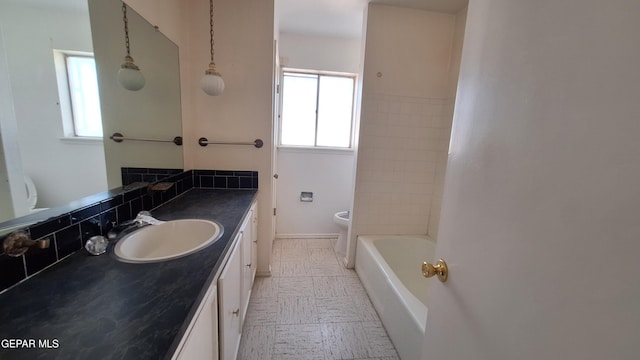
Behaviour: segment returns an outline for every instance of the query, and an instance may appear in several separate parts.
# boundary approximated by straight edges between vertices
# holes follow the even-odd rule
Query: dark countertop
[[[134,264],[119,262],[113,256],[112,245],[107,254],[92,257],[83,249],[0,295],[0,359],[158,359],[171,356],[175,350],[205,292],[218,271],[234,237],[256,194],[256,190],[223,190],[193,189],[152,211],[152,215],[161,220],[192,218],[215,220],[224,227],[224,233],[220,239],[205,249],[185,257],[158,263]],[[36,349],[9,349],[8,339],[34,339]],[[38,348],[39,340],[49,340],[53,347],[56,339],[59,347],[48,349]]]

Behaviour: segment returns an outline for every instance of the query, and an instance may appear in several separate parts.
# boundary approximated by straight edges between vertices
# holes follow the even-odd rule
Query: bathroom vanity
[[[151,212],[154,217],[161,220],[188,219],[213,220],[222,225],[224,232],[218,241],[199,251],[181,258],[156,263],[136,264],[118,261],[113,254],[113,245],[104,256],[92,256],[82,249],[0,295],[0,339],[34,339],[33,346],[27,341],[23,347],[11,347],[7,340],[0,349],[0,359],[44,358],[49,359],[83,358],[110,359],[217,359],[219,353],[223,359],[235,359],[256,269],[257,229],[256,190],[222,190],[193,188]]]
[[[238,230],[221,272],[217,280],[211,283],[193,318],[173,355],[172,359],[188,360],[199,359],[236,359],[239,347],[242,328],[246,315],[257,266],[257,203],[254,201]]]

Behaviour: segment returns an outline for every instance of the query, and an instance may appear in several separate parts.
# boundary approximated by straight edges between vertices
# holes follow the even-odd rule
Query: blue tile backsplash
[[[230,189],[258,189],[258,173],[253,171],[232,171],[210,170],[194,170],[194,187],[207,188]]]
[[[165,191],[148,192],[144,187],[126,191],[59,216],[31,226],[26,229],[34,240],[50,238],[50,246],[46,249],[30,249],[25,255],[18,257],[10,257],[4,254],[0,254],[0,288],[0,292],[81,249],[89,238],[95,235],[105,235],[117,223],[132,219],[142,210],[152,210],[179,195],[193,188],[238,189],[258,189],[258,172],[252,171],[206,170],[195,170],[185,171],[173,169],[158,169],[126,168],[127,174],[135,174],[130,180],[138,174],[152,174],[156,176],[152,182],[171,182],[175,185]],[[125,168],[123,168],[123,185],[125,174]],[[146,180],[135,180],[130,182],[141,181]],[[1,236],[0,242],[5,239]]]
[[[0,268],[2,272],[3,276],[0,277],[0,288],[5,289],[26,278],[24,261],[23,258],[25,257],[11,257],[4,255],[0,255]]]
[[[155,182],[160,181],[171,175],[181,174],[184,171],[181,169],[169,169],[147,168],[136,168],[125,167],[121,168],[122,184],[124,186],[131,184],[135,182]]]

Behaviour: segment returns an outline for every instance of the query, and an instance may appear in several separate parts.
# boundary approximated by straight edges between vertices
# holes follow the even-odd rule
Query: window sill
[[[103,143],[103,138],[101,137],[64,137],[59,139],[64,143],[73,144],[79,144],[98,145],[102,145]]]
[[[278,146],[278,152],[297,153],[305,153],[324,154],[347,155],[351,155],[355,152],[353,148],[343,148],[321,147],[308,147],[286,146],[282,146]]]

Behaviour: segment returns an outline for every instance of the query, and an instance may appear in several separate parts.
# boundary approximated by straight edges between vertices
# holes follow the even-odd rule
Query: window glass
[[[282,92],[282,115],[280,144],[286,146],[329,147],[350,148],[354,98],[355,76],[349,75],[344,76],[313,73],[291,72],[285,71],[283,75]]]
[[[281,141],[283,145],[310,146],[314,146],[315,140],[315,128],[318,80],[316,76],[311,76],[303,74],[288,74],[284,76],[283,85],[282,126],[282,134]]]
[[[68,79],[69,92],[73,117],[74,135],[80,137],[102,137],[103,135],[96,70],[94,58],[82,56],[66,56],[66,67]]]
[[[317,131],[317,146],[340,147],[349,147],[351,136],[351,124],[354,92],[353,89],[354,83],[353,78],[326,76],[320,76],[320,89],[318,110]]]

